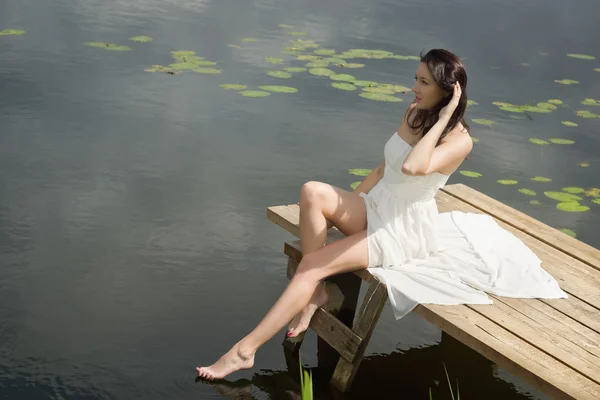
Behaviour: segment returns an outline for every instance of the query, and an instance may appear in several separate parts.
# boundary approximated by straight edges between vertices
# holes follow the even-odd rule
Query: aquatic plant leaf
[[[560,231],[574,238],[576,237],[576,233],[572,230],[567,228],[561,228]]]
[[[566,55],[568,56],[568,57],[580,59],[589,60],[594,60],[595,58],[594,56],[583,54],[575,54],[571,53]]]
[[[491,126],[495,124],[495,122],[491,120],[483,119],[472,119],[471,121],[478,124],[482,125]]]
[[[98,42],[86,42],[85,44],[88,46],[102,48],[106,50],[117,51],[127,51],[132,50],[132,48],[128,46],[116,45],[117,44]]]
[[[340,63],[342,64],[337,64],[338,67],[348,68],[353,69],[365,67],[365,64],[355,63]]]
[[[13,36],[24,35],[25,33],[25,31],[24,30],[6,29],[1,31],[0,32],[0,36]]]
[[[596,204],[600,204],[600,198],[595,198],[597,199],[594,199],[593,198],[592,203]]]
[[[361,181],[357,181],[352,183],[351,183],[350,187],[354,190],[355,189],[360,185]]]
[[[580,111],[576,111],[576,115],[583,118],[590,119],[594,119],[600,116],[598,116],[598,115],[589,111],[585,110],[578,110]]]
[[[581,103],[581,104],[589,106],[600,106],[600,100],[596,100],[591,98],[585,98]]]
[[[264,97],[269,96],[272,94],[270,92],[255,90],[244,90],[239,92],[237,92],[241,95],[247,97]]]
[[[295,59],[302,61],[312,61],[321,60],[321,57],[313,55],[300,55]]]
[[[541,139],[535,138],[530,138],[529,141],[534,144],[542,145],[546,145],[550,143],[546,141]]]
[[[482,176],[482,174],[477,172],[465,170],[461,170],[458,172],[463,175],[468,177],[477,178]]]
[[[378,93],[361,92],[359,95],[360,96],[367,99],[379,101],[394,102],[402,102],[403,100],[399,98],[390,95]]]
[[[554,110],[558,109],[557,108],[556,105],[553,104],[548,102],[539,102],[538,104],[537,102],[537,107],[545,109]]]
[[[387,57],[389,58],[403,60],[409,60],[411,59],[407,56],[399,55],[394,55]]]
[[[308,34],[307,32],[301,31],[288,31],[287,33],[288,35],[297,36],[307,36]]]
[[[364,86],[363,91],[373,93],[378,93],[391,95],[395,93],[394,91],[383,88],[380,86],[376,86],[378,87],[365,87]]]
[[[558,105],[562,105],[563,103],[564,102],[558,99],[550,99],[548,100],[547,101],[547,102],[553,104]]]
[[[530,203],[528,204],[535,205],[541,205],[542,203],[538,200],[532,200],[528,202]]]
[[[292,73],[296,73],[303,72],[307,71],[307,68],[303,67],[287,67],[282,69],[284,70],[284,71]]]
[[[587,196],[592,197],[600,197],[600,188],[588,188],[590,189],[585,190],[584,194]]]
[[[187,61],[197,66],[212,66],[217,65],[217,63],[212,61],[203,60],[200,60],[196,61]]]
[[[258,42],[258,39],[249,37],[248,38],[244,38],[240,40],[243,42],[249,42],[247,43],[254,42]]]
[[[524,188],[520,188],[522,189],[518,189],[519,192],[525,195],[531,196],[535,196],[536,194],[536,192],[532,190]]]
[[[349,169],[348,172],[353,175],[366,177],[367,176],[373,171],[370,169],[364,169],[356,168],[354,169]]]
[[[600,72],[600,68],[594,68],[594,71],[599,72]]]
[[[357,87],[354,85],[350,83],[340,82],[334,82],[330,85],[333,87],[339,89],[348,91],[352,91],[357,90]]]
[[[385,84],[380,84],[379,87],[389,90],[399,93],[405,93],[411,91],[411,89],[407,87],[401,85]]]
[[[329,76],[330,79],[338,81],[346,81],[351,82],[356,80],[357,79],[353,76],[348,74],[335,74]]]
[[[323,60],[318,60],[310,62],[304,65],[307,67],[310,68],[323,68],[329,66],[329,63]]]
[[[91,47],[96,47],[103,48],[107,46],[108,44],[104,42],[85,42],[84,44]]]
[[[314,51],[315,54],[322,55],[331,55],[336,53],[336,51],[332,49],[321,48]]]
[[[288,79],[292,77],[293,76],[289,73],[284,71],[273,70],[265,72],[270,76],[284,79]]]
[[[475,137],[471,137],[473,143],[477,143],[481,140],[479,138]]]
[[[171,51],[172,56],[174,57],[193,56],[197,53],[195,51],[185,50],[179,50],[177,51]]]
[[[539,182],[551,182],[552,180],[552,179],[540,176],[536,176],[532,178],[531,179],[531,180]]]
[[[142,43],[152,42],[153,40],[151,37],[147,36],[132,36],[134,37],[130,37],[129,40]]]
[[[377,82],[373,81],[361,80],[357,80],[352,83],[356,86],[365,87],[372,87],[377,86],[380,84]]]
[[[524,112],[528,112],[545,113],[551,113],[552,111],[551,109],[542,107],[536,106],[525,105],[520,107]],[[553,106],[551,104],[547,103],[549,106]]]
[[[421,59],[421,57],[417,56],[407,56],[407,59],[411,60],[420,61]]]
[[[554,138],[550,138],[549,141],[555,144],[564,144],[562,145],[574,144],[575,142],[576,141],[566,139]]]
[[[480,104],[479,103],[475,101],[471,100],[467,100],[467,106],[476,105]]]
[[[227,90],[242,90],[247,88],[247,85],[239,84],[222,84],[218,86],[220,87]]]
[[[544,192],[544,194],[548,197],[554,200],[556,200],[560,202],[575,202],[581,200],[582,200],[582,198],[576,195],[563,192],[549,191]]]
[[[214,68],[206,68],[200,67],[196,67],[191,69],[194,72],[204,74],[219,74],[223,71],[222,70]]]
[[[293,87],[286,86],[272,85],[267,85],[258,87],[262,90],[271,92],[284,93],[294,93],[298,92],[298,89]]]
[[[329,63],[335,64],[339,66],[339,64],[346,64],[346,60],[338,58],[330,57],[328,58],[323,59],[323,61],[325,61]]]
[[[588,206],[581,205],[580,203],[576,202],[562,202],[555,205],[558,210],[569,212],[584,212],[589,210]]]
[[[310,68],[308,72],[314,75],[319,76],[331,76],[336,74],[334,71],[326,68]]]
[[[501,102],[495,101],[497,102],[492,102],[492,104],[501,107],[518,107],[510,103],[505,102]]]
[[[519,182],[515,180],[505,179],[501,179],[503,180],[498,180],[497,182],[504,185],[511,185],[516,184]]]
[[[510,112],[523,113],[524,111],[521,107],[513,106],[501,106],[503,107],[499,107],[499,109],[505,111]]]
[[[577,127],[578,125],[579,124],[569,121],[561,121],[562,124],[568,126],[573,127]]]
[[[173,72],[173,70],[171,68],[160,65],[151,65],[153,66],[144,70],[146,72]]]
[[[588,167],[591,165],[587,162],[582,162],[578,164],[579,166],[584,167]]]
[[[565,192],[572,194],[577,194],[584,193],[585,190],[583,188],[575,187],[566,187],[562,189]]]
[[[554,80],[554,82],[561,84],[568,85],[575,84],[579,84],[579,82],[575,80],[567,79],[563,79],[559,80]]]
[[[193,63],[183,62],[181,63],[179,63],[169,64],[169,67],[176,70],[183,70],[190,69],[190,70],[197,67],[197,65]]]
[[[265,57],[265,61],[266,61],[272,64],[282,64],[284,63],[284,59],[276,57]]]

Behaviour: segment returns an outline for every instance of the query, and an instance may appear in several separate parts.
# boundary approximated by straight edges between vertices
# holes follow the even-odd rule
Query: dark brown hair
[[[439,111],[448,104],[452,97],[454,89],[454,84],[457,80],[461,87],[462,93],[458,104],[440,138],[438,145],[445,136],[460,123],[470,132],[470,128],[466,123],[463,116],[467,105],[467,75],[462,61],[454,54],[449,51],[441,49],[432,49],[424,55],[421,53],[421,62],[426,64],[428,69],[436,83],[445,93],[449,94],[440,101],[433,109],[427,110],[414,108],[410,108],[407,113],[407,123],[413,131],[427,133],[439,119]]]

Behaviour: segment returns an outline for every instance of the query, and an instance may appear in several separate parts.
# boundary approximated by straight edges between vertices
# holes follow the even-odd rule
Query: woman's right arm
[[[355,188],[353,192],[357,194],[361,192],[367,194],[382,178],[384,173],[385,165],[385,161],[382,161],[359,185]]]

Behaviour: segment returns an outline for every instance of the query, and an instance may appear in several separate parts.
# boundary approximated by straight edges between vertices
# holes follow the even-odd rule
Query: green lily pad
[[[595,198],[597,199],[594,199],[593,198],[592,203],[596,204],[600,204],[600,198]]]
[[[247,85],[239,84],[222,84],[218,86],[220,87],[227,90],[242,90],[247,88]]]
[[[552,179],[540,176],[536,176],[532,178],[531,179],[531,180],[539,182],[551,182],[552,180]]]
[[[194,60],[190,61],[187,61],[197,66],[212,66],[217,65],[217,63],[212,61],[202,60]]]
[[[317,76],[331,76],[336,74],[334,71],[326,68],[322,68],[320,67],[318,68],[313,68],[309,69],[309,73],[310,73]]]
[[[298,89],[293,87],[286,86],[272,85],[267,85],[258,87],[262,90],[271,92],[284,93],[294,93],[298,92]]]
[[[171,68],[160,65],[151,65],[153,66],[144,70],[146,72],[174,72]]]
[[[555,205],[558,210],[569,212],[584,212],[589,210],[588,206],[581,205],[580,203],[576,202],[562,202]]]
[[[411,91],[411,89],[407,87],[400,85],[386,84],[382,84],[377,87],[379,87],[399,93],[405,93]]]
[[[525,112],[546,113],[551,113],[552,109],[550,107],[556,108],[555,106],[549,103],[538,103],[546,105],[544,107],[527,105],[519,107]]]
[[[357,181],[352,183],[351,183],[350,187],[353,189],[355,189],[360,185],[361,181]]]
[[[352,69],[361,68],[365,66],[365,64],[355,63],[337,63],[339,64],[335,64],[339,67],[348,68]]]
[[[519,182],[515,180],[505,179],[501,179],[503,180],[498,180],[497,182],[504,185],[511,185],[516,184]]]
[[[576,237],[576,233],[572,230],[567,228],[561,228],[563,229],[558,229],[562,232],[574,238]]]
[[[176,58],[180,57],[189,56],[193,56],[197,53],[195,51],[185,50],[180,50],[176,51],[171,51],[172,56]]]
[[[357,49],[356,49],[350,49],[340,54],[340,58],[363,58],[382,59],[392,57],[395,55],[391,52],[382,50]]]
[[[321,57],[313,55],[298,55],[296,59],[300,61],[312,61],[321,60]]]
[[[307,36],[308,34],[307,32],[301,31],[287,31],[288,35],[295,36]]]
[[[600,106],[600,100],[596,100],[591,98],[585,98],[581,103],[581,104],[589,106]]]
[[[534,205],[541,205],[542,203],[538,200],[531,200],[530,199],[529,204]]]
[[[520,188],[522,189],[517,190],[521,193],[525,195],[531,196],[535,196],[536,194],[536,192],[532,190],[524,188]]]
[[[585,190],[584,194],[587,196],[594,197],[600,197],[600,188],[588,188],[590,189]]]
[[[373,171],[370,169],[363,169],[357,168],[355,169],[349,169],[348,172],[353,175],[366,177],[367,176]]]
[[[391,95],[395,93],[394,91],[383,88],[380,86],[376,87],[367,87],[363,88],[363,91],[373,93],[378,93]]]
[[[238,92],[241,95],[247,97],[264,97],[269,96],[272,94],[269,92],[262,91],[256,90],[245,90]]]
[[[564,125],[572,127],[577,127],[578,125],[579,124],[569,121],[562,121],[561,123]]]
[[[283,64],[284,62],[285,61],[281,58],[275,57],[265,57],[265,61],[266,61],[272,64]]]
[[[19,35],[24,35],[25,33],[25,31],[24,30],[6,29],[1,31],[0,32],[0,36]]]
[[[307,68],[303,67],[287,67],[282,69],[284,70],[284,71],[292,73],[296,73],[303,72],[307,71]]]
[[[500,102],[496,101],[494,102],[492,102],[492,104],[500,107],[504,106],[509,107],[517,107],[511,103],[504,102]]]
[[[576,141],[566,139],[554,138],[550,138],[549,141],[555,144],[574,144],[575,142]]]
[[[478,124],[482,125],[491,126],[495,124],[495,122],[490,120],[484,119],[472,119],[471,121]]]
[[[461,170],[458,172],[463,175],[468,177],[477,178],[482,176],[482,174],[477,172],[465,170]]]
[[[576,54],[570,53],[572,54],[567,54],[568,57],[587,60],[594,60],[595,58],[594,56],[583,54]]]
[[[329,62],[322,60],[315,60],[317,61],[312,61],[304,65],[307,67],[310,68],[323,68],[329,66]]]
[[[336,51],[332,49],[331,49],[321,48],[323,49],[318,49],[314,51],[315,54],[322,55],[331,55],[336,53]]]
[[[183,70],[190,69],[190,70],[197,67],[197,65],[193,63],[183,62],[181,63],[168,64],[170,65],[168,66],[175,70]]]
[[[556,200],[560,202],[575,202],[581,200],[582,200],[582,198],[576,195],[563,192],[548,191],[543,193],[550,198],[554,200]]]
[[[132,50],[131,47],[127,46],[123,46],[110,43],[96,42],[86,42],[85,44],[88,46],[102,48],[106,50],[117,51],[127,51]]]
[[[341,64],[346,64],[346,60],[339,58],[329,57],[331,58],[326,58],[322,60],[325,61],[329,63],[338,65],[339,66]]]
[[[580,111],[576,111],[576,115],[583,118],[590,119],[594,119],[599,117],[600,116],[596,114],[586,110],[578,110]]]
[[[399,98],[390,95],[378,93],[361,92],[359,95],[360,96],[367,99],[379,101],[394,102],[402,102],[403,100]]]
[[[363,80],[357,80],[352,83],[356,86],[365,87],[371,87],[378,86],[379,84],[378,82]]]
[[[356,80],[357,79],[353,76],[348,74],[335,74],[329,76],[330,79],[338,81],[346,81],[351,82]]]
[[[340,82],[334,82],[330,85],[333,87],[339,89],[348,91],[352,91],[357,90],[357,87],[354,85],[350,83]]]
[[[547,102],[553,104],[558,105],[562,105],[563,103],[564,102],[558,99],[550,99],[548,100],[547,101]]]
[[[471,137],[473,143],[477,143],[480,142],[480,139],[476,137]]]
[[[546,145],[550,143],[546,141],[541,139],[535,138],[530,138],[529,141],[534,144],[542,145]]]
[[[245,38],[241,39],[242,42],[258,42],[258,39],[250,37]]]
[[[270,71],[266,71],[267,75],[278,78],[287,79],[291,78],[293,76],[289,73],[284,71],[272,70]]]
[[[479,103],[475,101],[471,100],[467,100],[467,106],[476,105],[480,104]]]
[[[132,36],[134,37],[130,37],[129,40],[142,43],[152,42],[153,40],[151,37],[147,36]]]
[[[575,80],[567,79],[564,79],[560,80],[554,80],[554,82],[561,84],[568,85],[575,84],[579,84],[579,82]]]
[[[544,109],[555,110],[557,109],[556,105],[553,104],[548,102],[539,102],[541,103],[537,103],[537,107]]]
[[[588,167],[591,165],[587,162],[582,162],[578,164],[579,166],[584,167]]]
[[[583,193],[586,191],[582,188],[576,187],[566,187],[562,189],[565,192],[572,194],[578,194]]]
[[[203,68],[197,67],[192,69],[193,72],[204,74],[219,74],[223,71],[222,70],[214,68]]]

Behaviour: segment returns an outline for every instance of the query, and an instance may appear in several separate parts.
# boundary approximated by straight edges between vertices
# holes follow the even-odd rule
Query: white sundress
[[[567,298],[567,294],[561,290],[556,280],[541,267],[541,260],[518,238],[502,228],[488,215],[455,211],[439,214],[434,196],[447,182],[449,175],[434,173],[423,176],[408,176],[401,171],[402,164],[412,147],[395,132],[387,142],[384,149],[385,163],[384,177],[366,194],[361,193],[366,205],[368,228],[368,271],[386,284],[390,301],[396,318],[400,319],[420,303],[452,305],[461,304],[492,304],[486,293],[509,297],[534,298]]]

